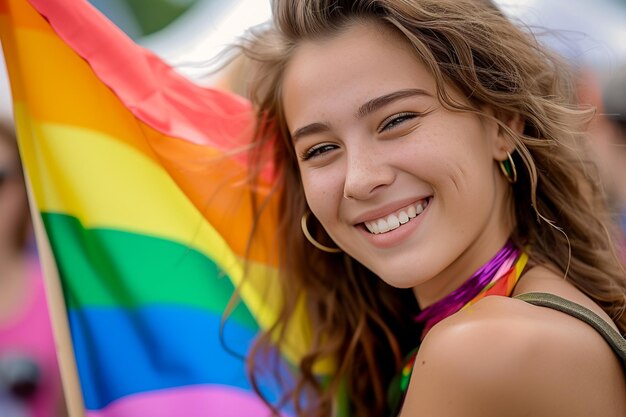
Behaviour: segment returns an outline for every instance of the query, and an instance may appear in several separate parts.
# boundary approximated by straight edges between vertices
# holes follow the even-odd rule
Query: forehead
[[[338,34],[324,39],[305,41],[297,47],[287,67],[283,81],[282,97],[287,118],[294,108],[300,109],[319,104],[320,101],[339,100],[344,103],[353,100],[352,104],[358,106],[373,97],[388,93],[395,90],[413,87],[426,90],[434,94],[436,89],[435,80],[417,56],[409,42],[394,30],[379,23],[367,22],[357,22]]]

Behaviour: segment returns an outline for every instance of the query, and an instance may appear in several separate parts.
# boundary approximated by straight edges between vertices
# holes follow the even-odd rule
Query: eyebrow
[[[419,89],[403,89],[372,99],[360,106],[355,115],[358,118],[362,118],[391,103],[406,98],[416,96],[433,96],[425,90]],[[292,134],[292,142],[296,141],[304,136],[326,132],[330,130],[327,124],[317,122],[305,126],[295,130]]]
[[[307,125],[296,130],[292,135],[292,141],[295,142],[302,137],[305,136],[329,131],[329,127],[325,124],[321,123],[314,123]]]
[[[362,118],[375,111],[393,102],[410,97],[417,96],[431,96],[431,94],[424,90],[420,89],[403,89],[373,99],[360,106],[356,113],[356,118]]]

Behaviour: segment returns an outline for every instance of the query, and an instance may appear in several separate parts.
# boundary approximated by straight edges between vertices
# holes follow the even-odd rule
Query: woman
[[[274,330],[284,329],[303,294],[314,325],[311,348],[301,361],[298,383],[287,399],[293,401],[298,415],[332,416],[336,392],[346,388],[354,416],[559,416],[626,416],[626,380],[620,362],[626,329],[626,279],[607,228],[608,220],[598,185],[580,147],[582,132],[593,111],[576,109],[563,64],[540,47],[532,37],[513,25],[489,1],[316,0],[298,2],[277,0],[274,4],[274,25],[256,32],[242,48],[257,65],[250,92],[259,114],[258,150],[273,146],[284,217],[280,225],[283,286],[289,296]],[[612,345],[583,319],[556,310],[574,302],[598,316]],[[336,360],[337,372],[327,382],[315,379],[315,365],[326,359]],[[528,293],[546,293],[560,297],[539,296],[538,306],[513,297]],[[257,352],[273,340],[269,333],[257,343]],[[254,157],[258,167],[266,163],[258,152]],[[250,360],[254,376],[258,361]]]
[[[26,194],[13,127],[8,121],[0,118],[0,415],[17,416],[49,417],[66,415],[62,399],[61,384],[54,343],[39,262],[33,249],[29,247],[30,219]]]

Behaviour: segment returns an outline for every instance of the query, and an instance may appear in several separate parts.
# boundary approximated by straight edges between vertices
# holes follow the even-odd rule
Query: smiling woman
[[[346,388],[354,416],[456,416],[626,416],[626,383],[619,359],[626,360],[626,342],[619,333],[626,333],[626,275],[616,255],[601,194],[583,152],[584,129],[594,112],[576,107],[563,64],[505,18],[490,1],[317,0],[304,2],[274,1],[274,25],[253,33],[241,47],[256,64],[250,93],[259,117],[253,160],[261,168],[263,151],[272,145],[283,214],[280,224],[282,278],[287,297],[275,328],[284,329],[303,295],[315,328],[309,351],[300,364],[299,382],[287,396],[301,416],[332,416],[336,393]],[[329,358],[337,363],[337,372],[326,382],[314,378],[315,365]],[[271,330],[255,345],[257,350],[275,341]],[[250,361],[254,378],[257,363]]]
[[[408,52],[410,45],[398,35],[380,24],[364,22],[355,25],[331,40],[303,43],[294,53],[284,74],[282,99],[288,128],[295,131],[292,138],[308,206],[330,236],[342,249],[394,287],[408,288],[425,287],[416,292],[422,305],[430,304],[446,294],[438,292],[450,286],[457,286],[467,279],[458,270],[476,270],[504,245],[512,230],[511,194],[506,192],[508,185],[494,160],[503,160],[512,148],[494,121],[488,121],[473,113],[454,112],[444,108],[436,98],[436,82],[414,54]],[[457,90],[449,89],[452,99],[469,106],[467,100]],[[378,234],[368,230],[377,225]],[[407,220],[400,225],[400,217]]]

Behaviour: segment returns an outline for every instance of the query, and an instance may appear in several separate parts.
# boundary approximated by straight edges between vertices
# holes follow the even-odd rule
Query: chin
[[[400,271],[389,273],[389,271],[383,274],[374,271],[378,276],[382,280],[389,285],[396,288],[401,289],[413,288],[421,283],[425,280],[424,277],[416,276],[415,270],[411,271]]]

